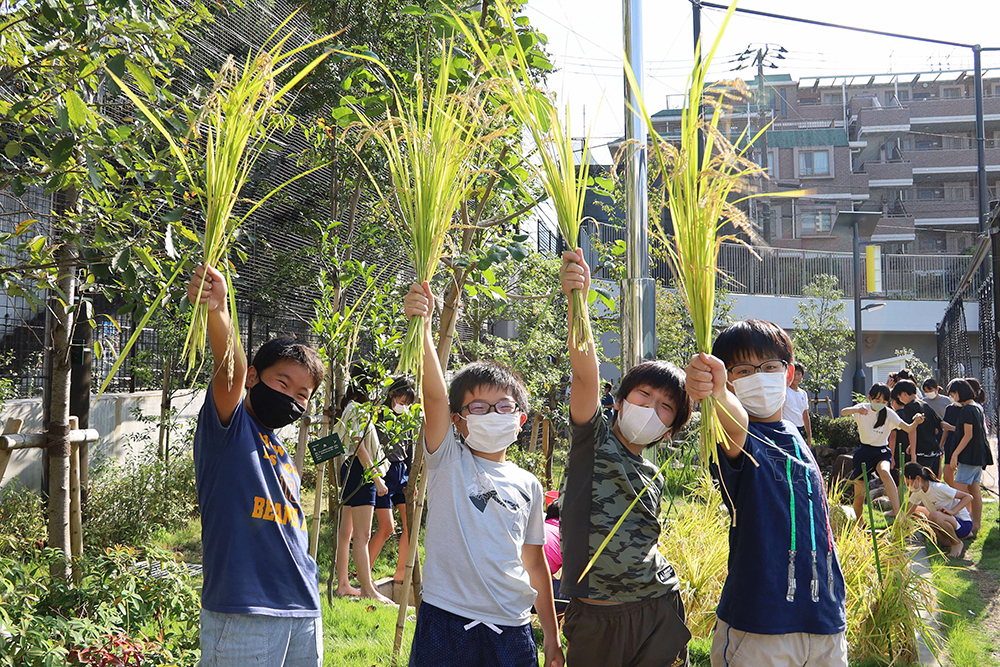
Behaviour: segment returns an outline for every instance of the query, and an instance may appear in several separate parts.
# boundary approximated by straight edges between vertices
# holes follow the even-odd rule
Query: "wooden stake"
[[[317,554],[320,525],[320,517],[322,505],[323,493],[327,461],[323,461],[317,466],[316,473],[316,485],[313,510],[313,517],[310,538],[310,555],[315,559]]]
[[[73,581],[78,585],[82,580],[82,573],[79,560],[82,555],[83,546],[82,529],[82,513],[81,508],[79,443],[71,443],[70,457],[70,548],[72,575]],[[70,420],[70,431],[77,430],[79,425],[79,418],[74,416]]]
[[[312,421],[310,415],[306,415],[301,418],[296,450],[294,456],[294,464],[297,472],[300,476],[304,466],[304,459],[309,439],[310,428]]]
[[[400,602],[391,663],[392,667],[397,667],[399,654],[401,647],[406,618],[408,614],[408,604],[409,592],[413,579],[414,565],[418,552],[420,521],[422,515],[428,476],[425,465],[421,465],[420,478],[414,497],[413,521],[410,525],[410,534],[403,586],[403,597]],[[422,448],[423,432],[421,431],[419,442]],[[415,477],[411,474],[411,480]]]
[[[543,434],[544,432],[543,449],[545,461],[546,490],[551,490],[552,486],[552,471],[554,447],[554,438],[551,432],[551,424],[550,420],[546,418],[544,422]]]
[[[8,418],[4,426],[3,435],[10,435],[19,433],[23,424],[23,420],[11,418]],[[0,450],[0,481],[1,483],[5,472],[12,454],[10,449],[4,448]]]

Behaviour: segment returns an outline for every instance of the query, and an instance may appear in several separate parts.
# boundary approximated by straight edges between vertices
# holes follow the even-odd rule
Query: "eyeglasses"
[[[766,361],[759,365],[747,364],[737,364],[727,369],[729,374],[736,378],[748,377],[758,372],[769,373],[779,373],[785,371],[788,367],[788,361],[774,359]]]
[[[520,410],[519,406],[515,401],[509,400],[502,400],[494,404],[490,404],[485,401],[476,400],[462,407],[459,412],[463,412],[467,409],[471,415],[483,415],[488,414],[491,410],[501,414],[512,414]]]

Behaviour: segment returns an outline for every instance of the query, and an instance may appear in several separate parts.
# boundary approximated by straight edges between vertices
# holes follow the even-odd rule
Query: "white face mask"
[[[929,400],[933,400],[937,398],[938,396],[938,392],[934,391],[936,392],[926,392],[925,394],[925,398]]]
[[[393,412],[399,415],[406,414],[409,410],[409,405],[401,403],[395,402],[392,408]]]
[[[637,445],[647,445],[661,439],[669,428],[663,424],[654,408],[638,406],[623,399],[622,409],[617,422],[622,435],[630,442]]]
[[[500,452],[514,443],[521,428],[521,414],[517,412],[510,414],[500,414],[493,411],[484,415],[470,415],[466,417],[468,428],[468,434],[465,438],[466,444],[474,450],[489,454]]]
[[[781,410],[785,402],[787,377],[785,373],[766,373],[760,372],[749,376],[736,379],[732,381],[734,392],[739,401],[751,416],[760,419],[769,418]]]

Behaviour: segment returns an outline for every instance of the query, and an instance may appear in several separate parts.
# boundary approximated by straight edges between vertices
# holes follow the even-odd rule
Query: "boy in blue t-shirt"
[[[728,574],[719,602],[711,656],[712,667],[815,665],[819,667],[847,667],[845,587],[830,528],[829,513],[819,466],[797,429],[782,418],[785,390],[792,377],[793,346],[786,332],[774,323],[753,319],[734,323],[717,336],[711,353],[694,356],[686,369],[686,391],[693,400],[715,397],[729,447],[719,444],[719,464],[711,470],[720,481],[722,497],[733,518],[729,536]]]
[[[316,562],[308,553],[307,520],[300,504],[300,477],[291,458],[274,431],[301,418],[312,395],[323,382],[323,366],[315,350],[293,338],[278,338],[261,345],[250,366],[237,338],[232,358],[232,382],[228,377],[226,353],[231,325],[225,278],[209,264],[197,267],[188,288],[189,299],[208,306],[208,339],[214,359],[213,373],[195,435],[194,456],[198,499],[202,517],[203,581],[200,625],[201,667],[242,667],[249,664],[264,664],[270,667],[318,667],[323,661],[321,616]]]

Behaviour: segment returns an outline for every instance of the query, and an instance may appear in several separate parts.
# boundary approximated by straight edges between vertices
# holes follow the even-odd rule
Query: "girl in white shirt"
[[[888,445],[889,435],[892,430],[899,428],[909,433],[925,419],[922,414],[915,416],[913,423],[906,423],[888,405],[890,397],[890,389],[886,384],[875,383],[868,393],[869,402],[845,408],[841,412],[841,416],[851,416],[857,423],[861,444],[856,450],[853,456],[853,478],[855,482],[854,508],[858,521],[862,521],[862,510],[865,502],[864,483],[864,469],[870,474],[875,471],[883,482],[884,488],[892,506],[892,511],[887,514],[892,517],[896,516],[900,510],[899,491],[890,473],[892,458],[892,452]]]
[[[972,500],[971,494],[956,489],[939,481],[933,471],[914,462],[909,462],[904,468],[904,478],[910,492],[908,513],[920,512],[930,520],[937,536],[944,545],[950,548],[949,556],[955,558],[961,555],[963,547],[962,540],[972,533],[972,518],[968,508]]]

